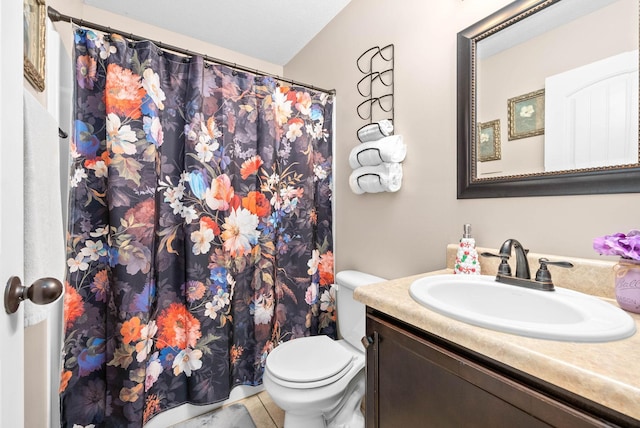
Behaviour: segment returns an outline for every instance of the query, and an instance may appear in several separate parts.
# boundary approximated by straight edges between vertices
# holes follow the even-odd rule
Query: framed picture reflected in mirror
[[[500,123],[499,119],[478,124],[478,140],[477,144],[478,158],[480,162],[492,161],[501,159]]]
[[[545,91],[543,89],[512,98],[508,100],[508,108],[509,128],[508,139],[512,140],[540,135],[544,133],[544,97]]]
[[[23,18],[24,24],[23,28],[24,54],[24,75],[34,88],[41,92],[45,89],[45,65],[46,7],[45,0],[23,0]]]

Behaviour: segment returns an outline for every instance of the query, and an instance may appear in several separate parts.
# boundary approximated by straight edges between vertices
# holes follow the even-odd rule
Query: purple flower
[[[618,233],[611,235],[606,235],[602,237],[595,238],[593,242],[593,247],[600,255],[612,255],[630,259],[640,260],[640,231],[636,230],[631,230],[628,234]]]
[[[627,235],[621,242],[625,249],[625,257],[637,260],[640,260],[640,231],[636,230],[632,230]]]
[[[66,403],[65,407],[70,416],[66,416],[83,426],[91,423],[96,424],[102,424],[105,419],[105,414],[111,405],[110,401],[110,397],[106,396],[106,387],[105,382],[101,379],[89,380],[85,383],[76,386],[77,390],[73,393],[69,393],[65,399]]]
[[[85,89],[92,90],[94,87],[94,82],[96,81],[96,77],[97,65],[95,59],[94,59],[87,55],[78,56],[76,62],[76,77],[79,87]]]

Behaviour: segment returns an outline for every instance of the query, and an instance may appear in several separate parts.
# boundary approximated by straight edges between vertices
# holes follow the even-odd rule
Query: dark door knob
[[[29,287],[23,286],[19,277],[13,276],[9,278],[5,289],[4,300],[5,311],[9,314],[15,313],[18,309],[22,301],[29,299],[35,304],[44,305],[53,302],[62,294],[63,286],[61,282],[55,278],[47,277],[38,279]]]

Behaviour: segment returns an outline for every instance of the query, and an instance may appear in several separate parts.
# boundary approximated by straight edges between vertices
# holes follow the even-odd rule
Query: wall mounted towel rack
[[[394,44],[389,44],[383,47],[375,46],[368,49],[359,56],[356,62],[358,69],[364,76],[358,81],[357,86],[358,93],[365,98],[356,108],[358,116],[363,120],[373,123],[375,121],[383,119],[390,119],[393,124],[394,118]]]

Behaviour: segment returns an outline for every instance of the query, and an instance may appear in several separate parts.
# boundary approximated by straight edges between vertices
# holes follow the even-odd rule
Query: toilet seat
[[[344,376],[352,368],[354,355],[330,338],[324,335],[300,338],[282,344],[274,349],[267,358],[266,369],[274,382],[289,388],[300,389],[307,389],[321,387],[332,383]]]

